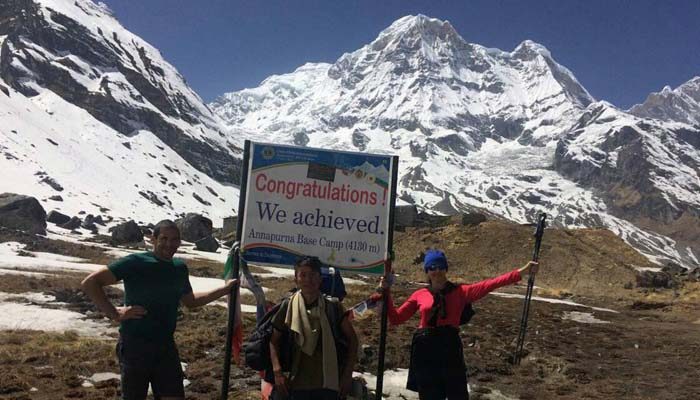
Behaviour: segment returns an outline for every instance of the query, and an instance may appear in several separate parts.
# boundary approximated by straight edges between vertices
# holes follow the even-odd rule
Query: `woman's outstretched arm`
[[[482,298],[495,289],[515,283],[521,280],[522,276],[531,273],[536,273],[538,268],[538,262],[530,261],[524,266],[520,268],[491,279],[484,280],[470,285],[463,285],[462,289],[468,302],[474,302]]]

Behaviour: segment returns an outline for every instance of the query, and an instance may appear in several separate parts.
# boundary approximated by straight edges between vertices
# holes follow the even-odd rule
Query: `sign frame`
[[[368,274],[384,274],[386,260],[390,257],[395,203],[398,156],[374,154],[255,142],[246,140],[247,162],[242,169],[241,201],[239,205],[239,233],[243,259],[250,264],[291,268],[300,256],[316,256],[326,265],[343,271]]]

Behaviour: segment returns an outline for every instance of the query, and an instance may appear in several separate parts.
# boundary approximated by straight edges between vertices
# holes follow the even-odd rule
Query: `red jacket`
[[[522,277],[517,269],[500,276],[472,284],[463,284],[445,296],[446,308],[446,317],[438,319],[437,326],[448,325],[458,327],[461,313],[466,304],[475,302],[490,292],[498,288],[518,282]],[[387,318],[392,325],[397,325],[406,321],[414,315],[416,311],[420,311],[421,319],[418,328],[428,327],[428,319],[433,303],[433,296],[427,288],[423,288],[414,292],[397,310],[394,305],[393,300],[389,295]]]

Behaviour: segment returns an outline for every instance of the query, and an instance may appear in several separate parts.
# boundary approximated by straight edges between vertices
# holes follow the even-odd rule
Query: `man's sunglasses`
[[[444,269],[434,264],[426,267],[425,266],[425,270],[428,271],[434,271]]]

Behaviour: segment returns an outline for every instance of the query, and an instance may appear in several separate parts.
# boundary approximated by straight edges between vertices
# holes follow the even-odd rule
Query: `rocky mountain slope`
[[[0,162],[7,178],[0,185],[0,190],[34,195],[48,203],[47,208],[59,207],[72,213],[80,209],[97,214],[106,208],[116,216],[131,217],[146,221],[189,211],[205,213],[215,218],[231,215],[237,201],[237,190],[221,183],[233,184],[239,177],[240,150],[234,141],[224,135],[219,121],[175,69],[150,45],[121,26],[106,7],[87,0],[7,0],[0,5],[0,144],[3,156]],[[47,198],[61,196],[63,203],[53,203]]]

